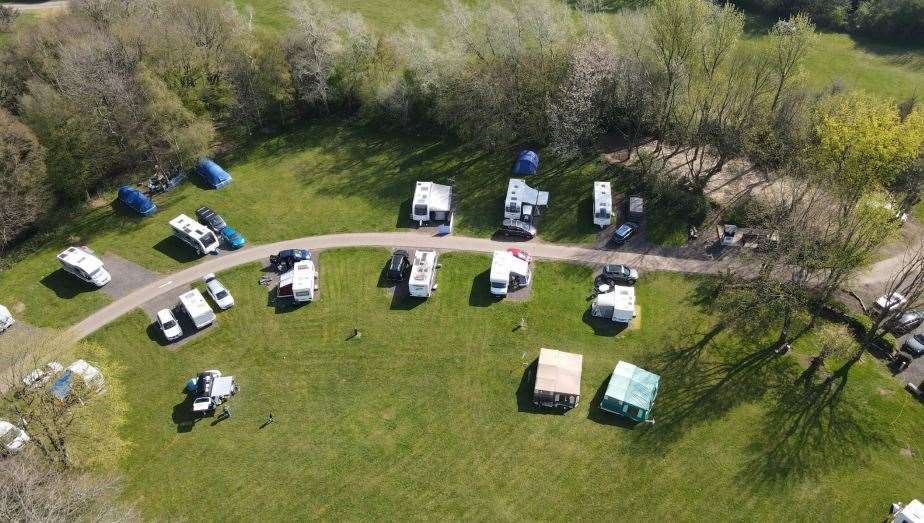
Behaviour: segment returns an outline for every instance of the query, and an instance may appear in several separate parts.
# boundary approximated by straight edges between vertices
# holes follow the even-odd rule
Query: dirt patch
[[[532,284],[515,290],[509,289],[504,301],[509,301],[515,303],[519,303],[527,301],[531,295]]]
[[[904,448],[899,449],[899,454],[904,457],[911,458],[915,457],[914,456],[914,452],[912,448],[908,447],[904,447]]]
[[[14,304],[13,304],[11,308],[12,308],[13,312],[17,314],[21,314],[25,312],[26,310],[26,305],[22,302],[18,302]]]
[[[882,388],[879,388],[877,391],[878,395],[883,396],[891,395],[894,394],[894,391]]]

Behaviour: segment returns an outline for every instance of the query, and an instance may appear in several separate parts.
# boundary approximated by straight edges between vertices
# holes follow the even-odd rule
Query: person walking
[[[226,418],[230,418],[232,413],[230,408],[226,405],[224,407],[223,405],[223,410],[222,417],[228,419]]]
[[[274,417],[272,413],[270,413],[267,421],[267,425],[270,424],[274,422]]]

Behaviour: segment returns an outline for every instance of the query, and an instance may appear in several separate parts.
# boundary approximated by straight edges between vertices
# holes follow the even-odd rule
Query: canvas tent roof
[[[199,162],[197,166],[197,170],[205,181],[214,188],[219,188],[224,186],[232,181],[232,177],[222,168],[218,164],[211,160],[203,157]]]
[[[512,170],[512,174],[517,175],[533,175],[538,171],[539,159],[538,154],[530,150],[523,150],[518,153],[518,157],[513,166]]]
[[[617,400],[640,408],[644,410],[650,410],[657,394],[660,378],[659,376],[624,361],[619,361],[612,374],[605,395],[605,399]]]
[[[140,214],[145,215],[150,214],[156,210],[156,206],[151,199],[146,196],[140,191],[128,186],[121,186],[118,191],[118,198],[122,203]]]
[[[582,355],[564,352],[552,349],[542,348],[539,356],[535,387],[538,390],[568,394],[579,395],[582,369]]]
[[[530,187],[521,179],[513,178],[509,180],[506,201],[508,206],[519,201],[519,203],[540,206],[546,206],[548,202],[549,193]]]

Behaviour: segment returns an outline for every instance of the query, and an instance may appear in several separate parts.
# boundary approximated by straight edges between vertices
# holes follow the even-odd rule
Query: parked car
[[[0,444],[5,448],[7,452],[14,453],[20,451],[22,448],[30,439],[26,432],[6,421],[0,419]]]
[[[602,276],[609,284],[626,284],[631,285],[635,284],[638,279],[638,274],[637,270],[621,264],[610,264],[603,267]]]
[[[233,249],[237,249],[242,247],[246,244],[246,240],[244,236],[230,226],[227,226],[221,229],[220,234],[221,238]]]
[[[171,341],[177,340],[183,336],[183,331],[171,310],[169,309],[161,309],[156,315],[157,323],[166,340]]]
[[[890,331],[896,334],[903,334],[909,332],[924,323],[924,310],[915,309],[906,311],[896,318],[891,321],[888,326]]]
[[[35,385],[39,385],[47,382],[50,378],[64,370],[63,365],[56,361],[52,361],[39,368],[35,369],[25,376],[23,377],[22,382],[28,387]]]
[[[403,280],[406,274],[410,271],[411,265],[410,257],[407,251],[398,249],[394,251],[386,270],[386,278],[390,281],[395,282],[399,282]]]
[[[633,236],[640,226],[634,222],[624,222],[614,233],[612,239],[616,245],[621,245],[625,243]]]
[[[893,311],[903,306],[907,303],[907,298],[901,294],[896,292],[894,292],[889,295],[880,296],[874,303],[874,307],[878,312],[887,311]]]
[[[723,229],[722,244],[727,246],[735,244],[735,236],[737,235],[738,227],[734,225],[725,225]]]
[[[280,251],[275,255],[270,255],[270,264],[277,272],[281,273],[289,271],[294,267],[295,263],[305,260],[312,260],[311,252],[306,249],[288,249]]]
[[[902,346],[902,350],[910,354],[915,357],[919,357],[924,355],[924,334],[915,334],[915,335],[907,339]]]
[[[203,277],[206,287],[208,293],[219,308],[223,310],[226,310],[234,306],[235,302],[232,296],[225,286],[219,281],[213,273],[209,273]]]
[[[535,226],[527,222],[508,218],[503,220],[502,225],[498,232],[507,237],[519,237],[529,240],[535,237],[537,232]]]
[[[215,232],[218,233],[223,229],[228,226],[224,219],[217,213],[205,205],[196,210],[196,215],[199,222],[207,226]]]

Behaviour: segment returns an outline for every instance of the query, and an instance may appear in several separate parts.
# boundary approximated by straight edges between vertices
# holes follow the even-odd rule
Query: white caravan
[[[610,182],[594,182],[594,196],[593,223],[602,228],[609,226],[612,222],[612,203],[611,186]]]
[[[179,296],[179,300],[182,307],[185,312],[197,329],[202,329],[212,324],[216,318],[215,314],[198,289],[193,289]]]
[[[411,219],[422,226],[425,222],[438,221],[445,221],[451,219],[452,209],[452,186],[438,184],[431,182],[417,181],[411,207]]]
[[[509,179],[508,188],[504,206],[504,218],[532,222],[541,214],[548,204],[549,193],[532,188],[527,185],[523,179]]]
[[[46,383],[53,377],[64,370],[63,365],[56,361],[52,361],[39,368],[35,369],[25,376],[22,379],[23,384],[28,387],[40,385]]]
[[[291,270],[281,275],[279,285],[277,291],[277,298],[287,298],[299,303],[315,301],[316,293],[319,287],[317,271],[313,261],[309,259],[296,262]]]
[[[897,503],[892,505],[891,516],[890,523],[924,523],[924,503],[914,498],[912,501],[905,505]]]
[[[644,201],[643,197],[635,195],[628,198],[628,219],[637,222],[641,221],[644,217]]]
[[[12,316],[9,310],[4,306],[0,304],[0,333],[6,330],[14,324],[15,320]]]
[[[102,261],[86,249],[78,247],[70,247],[57,255],[57,258],[65,271],[70,273],[76,276],[83,281],[94,285],[97,287],[101,287],[107,284],[111,281],[111,276],[104,267]]]
[[[25,444],[31,440],[26,432],[9,422],[4,420],[0,420],[0,443],[6,451],[12,454],[20,451]]]
[[[490,290],[492,294],[499,296],[506,296],[511,287],[515,290],[530,285],[532,274],[530,263],[531,259],[529,254],[519,249],[512,248],[504,251],[494,251],[490,273]]]
[[[75,360],[65,371],[81,377],[85,385],[93,391],[100,392],[105,388],[105,380],[101,372],[98,368],[93,366],[83,359]]]
[[[591,310],[593,316],[607,319],[619,323],[629,324],[635,318],[635,291],[634,287],[617,285],[607,292],[597,295],[592,303]]]
[[[416,251],[408,283],[408,288],[410,296],[424,298],[430,297],[436,288],[436,283],[437,255],[436,251]]]
[[[169,224],[173,231],[173,235],[182,241],[195,249],[198,254],[203,255],[217,251],[219,246],[219,242],[214,233],[207,227],[193,220],[184,213],[170,220]]]

